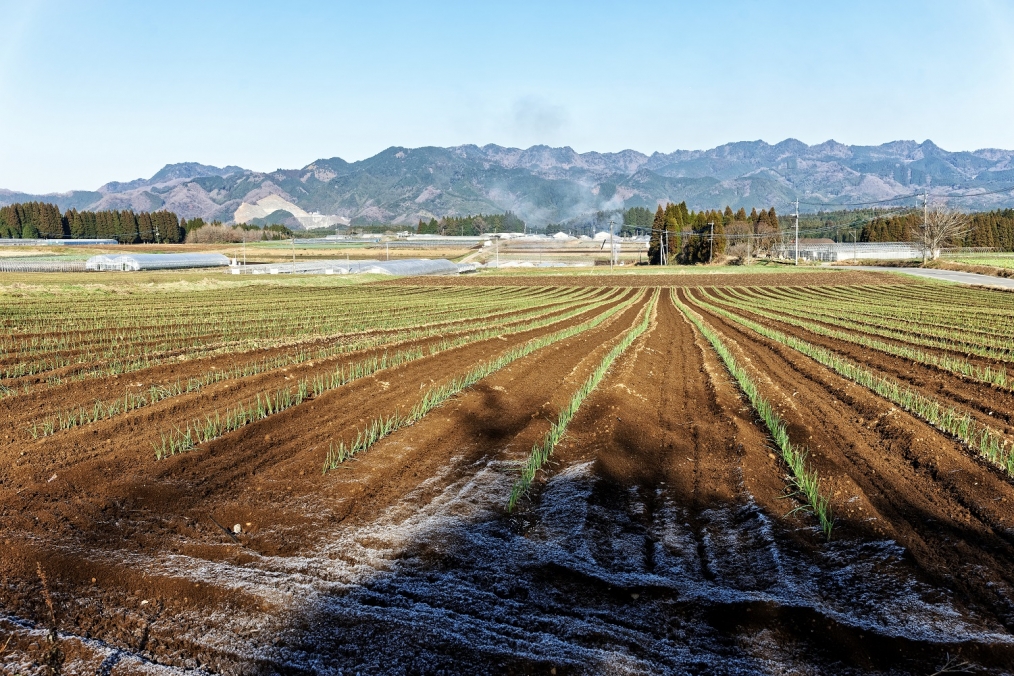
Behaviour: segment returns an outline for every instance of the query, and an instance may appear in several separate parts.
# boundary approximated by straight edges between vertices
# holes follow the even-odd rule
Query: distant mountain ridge
[[[691,209],[775,207],[783,214],[798,196],[803,211],[815,211],[819,202],[842,204],[877,201],[920,192],[972,194],[1014,185],[1014,151],[998,149],[949,152],[930,142],[896,141],[877,146],[849,146],[832,140],[811,146],[792,138],[773,145],[760,141],[730,143],[707,150],[685,150],[647,155],[636,151],[578,153],[568,147],[533,146],[524,150],[495,145],[409,148],[391,147],[368,159],[350,163],[340,158],[319,159],[301,168],[257,172],[234,166],[220,168],[191,162],[167,165],[149,179],[107,183],[97,190],[35,196],[0,189],[0,205],[20,201],[46,200],[65,208],[152,210],[166,208],[184,216],[233,221],[237,214],[254,213],[249,207],[272,195],[311,213],[334,216],[342,222],[378,222],[413,225],[420,219],[511,210],[534,226],[589,217],[597,211],[685,200]],[[1014,206],[1014,191],[960,199],[954,205],[968,210]]]
[[[225,176],[246,171],[239,166],[230,166],[223,168],[192,162],[168,164],[148,180],[140,178],[127,182],[110,182],[100,187],[97,191],[103,194],[125,192],[133,189],[165,184],[180,179],[184,180],[208,176]]]

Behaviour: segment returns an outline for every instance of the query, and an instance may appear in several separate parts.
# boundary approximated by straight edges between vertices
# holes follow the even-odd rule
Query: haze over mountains
[[[881,200],[917,192],[975,194],[1014,186],[1014,150],[985,149],[972,152],[947,152],[930,142],[897,141],[877,146],[850,146],[831,141],[811,146],[791,138],[774,145],[760,141],[731,143],[708,150],[645,154],[630,150],[613,153],[577,153],[568,147],[535,146],[525,149],[468,145],[454,147],[390,148],[370,158],[352,163],[336,158],[317,160],[300,169],[255,172],[234,166],[221,168],[194,163],[169,164],[149,179],[107,183],[96,190],[34,196],[0,189],[0,204],[38,200],[56,203],[60,208],[156,210],[166,208],[186,217],[232,222],[239,208],[273,195],[307,212],[338,216],[341,222],[414,224],[421,218],[512,211],[535,227],[585,218],[597,211],[685,200],[691,209],[773,207],[786,214],[793,199],[840,204]],[[1014,205],[1014,191],[952,200],[954,208],[989,209]],[[819,207],[801,203],[801,210],[814,211]],[[240,214],[256,212],[247,206]]]

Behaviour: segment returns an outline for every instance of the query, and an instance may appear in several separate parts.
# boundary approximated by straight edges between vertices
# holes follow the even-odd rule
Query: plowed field
[[[886,274],[851,273],[542,275],[413,280],[355,286],[279,281],[188,289],[156,285],[103,295],[88,287],[11,288],[0,300],[0,520],[0,672],[16,674],[487,674],[863,674],[1014,673],[1014,374],[1014,294],[913,281]]]

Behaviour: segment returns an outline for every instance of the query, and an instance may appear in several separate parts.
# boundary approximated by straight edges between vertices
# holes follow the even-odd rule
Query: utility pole
[[[795,221],[795,260],[794,262],[797,266],[799,263],[799,246],[798,223],[798,197],[795,202],[795,215],[794,213]]]
[[[853,230],[851,233],[853,237],[854,243],[854,252],[853,261],[857,260],[857,241],[856,232]]]
[[[712,222],[707,224],[710,226],[709,258],[709,264],[713,263],[713,254],[714,232],[714,223]]]
[[[923,232],[928,234],[928,193],[924,192],[924,219]],[[924,258],[923,262],[925,263],[929,257],[926,248],[926,242],[927,238],[925,233],[923,239]]]
[[[498,245],[500,237],[498,236],[497,236],[494,242],[495,250],[496,266],[498,270],[499,268],[499,264]]]
[[[748,263],[751,258],[751,249],[753,234],[748,232],[747,237],[747,255],[746,257]]]
[[[296,261],[295,259],[294,236],[290,238],[290,240],[292,248],[293,264],[292,262],[292,272],[295,273],[295,267]]]
[[[614,220],[610,218],[610,269],[612,274],[613,270],[615,256],[615,251],[613,238]]]

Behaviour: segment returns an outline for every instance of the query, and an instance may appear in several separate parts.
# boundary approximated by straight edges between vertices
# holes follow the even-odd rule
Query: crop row
[[[319,309],[303,309],[314,314],[315,319],[304,326],[290,318],[265,320],[271,330],[243,331],[235,328],[233,319],[223,319],[204,327],[180,317],[176,329],[187,334],[186,338],[146,335],[142,332],[128,334],[118,329],[103,338],[92,335],[78,348],[68,349],[65,354],[41,342],[28,348],[28,354],[42,353],[40,357],[7,365],[1,374],[6,378],[20,377],[97,360],[150,361],[151,357],[180,352],[191,353],[199,352],[211,345],[219,346],[231,343],[234,348],[241,348],[267,339],[315,336],[364,331],[392,331],[420,325],[420,317],[427,317],[427,324],[476,318],[493,313],[505,314],[546,303],[545,299],[536,297],[515,298],[499,298],[483,302],[457,303],[448,309],[437,312],[432,306],[417,305],[409,312],[397,311],[382,305],[378,307],[349,307],[326,315]],[[329,318],[326,325],[319,319],[323,315]]]
[[[1014,356],[1014,338],[1008,317],[998,316],[978,328],[956,321],[946,321],[947,317],[956,315],[963,310],[953,299],[934,308],[934,314],[906,312],[904,300],[899,298],[898,304],[878,311],[871,298],[857,294],[843,295],[841,290],[837,289],[827,295],[794,289],[771,292],[751,291],[751,297],[766,305],[800,317],[820,320],[909,342],[961,352],[977,354],[984,357],[1008,361]]]
[[[648,306],[642,310],[640,319],[604,357],[571,398],[567,406],[562,409],[541,442],[534,445],[525,461],[521,464],[519,476],[512,487],[507,506],[507,512],[513,511],[519,501],[529,490],[538,472],[548,461],[558,444],[564,437],[567,428],[588,396],[594,391],[616,359],[641,335],[646,331],[655,313],[660,292],[656,289]]]
[[[474,299],[470,302],[457,302],[446,308],[418,304],[403,308],[395,308],[383,303],[372,304],[367,300],[359,302],[353,297],[347,305],[334,308],[295,307],[282,317],[267,316],[253,323],[243,319],[239,312],[221,316],[219,312],[209,311],[207,318],[195,318],[185,314],[177,316],[169,327],[123,329],[117,328],[88,333],[63,331],[29,338],[16,338],[8,341],[9,356],[27,362],[29,368],[12,363],[7,366],[8,375],[15,376],[30,371],[39,373],[39,366],[31,367],[34,355],[42,355],[44,365],[56,355],[64,359],[55,366],[94,359],[125,358],[183,350],[209,343],[248,342],[285,336],[330,334],[363,330],[396,330],[408,325],[418,324],[420,316],[432,323],[499,312],[508,312],[519,307],[527,307],[541,300],[526,298]],[[284,307],[285,302],[275,304]]]
[[[960,354],[974,355],[995,361],[1008,362],[1014,360],[1014,352],[1008,349],[1006,340],[994,340],[986,338],[971,340],[957,329],[945,333],[940,331],[935,335],[914,322],[889,319],[875,321],[866,313],[861,299],[854,299],[847,304],[850,310],[838,309],[838,305],[845,306],[847,302],[841,301],[829,307],[829,303],[817,299],[791,302],[773,301],[771,297],[751,293],[748,300],[764,307],[777,310],[784,315],[803,320],[816,321],[913,345],[943,350]]]
[[[888,354],[920,363],[991,385],[1007,389],[1014,389],[1014,382],[1009,378],[1005,367],[978,366],[963,359],[945,354],[929,353],[914,347],[881,341],[862,333],[853,333],[838,329],[830,328],[822,324],[796,318],[790,315],[761,309],[764,305],[753,302],[753,298],[739,293],[735,290],[730,289],[722,291],[703,292],[704,297],[713,302],[745,311],[776,321],[805,329],[813,333],[869,348]]]
[[[363,331],[325,336],[287,336],[277,341],[255,343],[243,347],[215,342],[202,346],[202,350],[195,350],[182,354],[173,353],[143,356],[132,360],[113,359],[101,364],[90,365],[86,363],[72,373],[50,376],[46,381],[47,385],[53,386],[68,381],[107,377],[153,367],[164,363],[181,359],[191,359],[225,352],[232,353],[261,348],[282,347],[287,344],[322,340],[347,342],[349,346],[346,351],[428,335],[432,335],[453,330],[455,325],[466,326],[477,321],[493,321],[499,318],[511,320],[510,314],[533,312],[538,313],[555,308],[571,306],[579,302],[584,302],[587,296],[582,295],[573,299],[560,300],[553,304],[546,304],[530,301],[526,306],[513,308],[508,312],[480,315],[462,313],[453,320],[443,323],[421,323],[396,331]],[[23,389],[28,392],[28,386],[24,383]],[[49,366],[59,366],[56,362]]]
[[[782,344],[810,358],[845,378],[866,388],[955,438],[993,464],[1014,477],[1014,455],[1008,441],[1002,433],[973,419],[970,414],[906,387],[892,379],[875,373],[869,369],[842,357],[834,352],[764,326],[695,297],[692,302],[703,308],[751,330],[760,335]]]
[[[756,382],[739,363],[714,329],[705,323],[702,317],[688,307],[672,294],[672,301],[683,314],[692,322],[711,345],[739,386],[768,430],[791,474],[791,481],[795,485],[797,493],[803,496],[807,508],[816,516],[825,535],[829,540],[833,527],[833,518],[829,500],[821,491],[819,477],[815,471],[806,466],[807,450],[791,443],[785,423],[768,401],[762,396]]]
[[[429,389],[406,416],[399,412],[376,418],[362,430],[357,431],[355,440],[346,445],[341,439],[337,445],[331,442],[323,469],[325,473],[338,467],[343,463],[369,448],[379,440],[396,431],[419,420],[430,411],[468,387],[519,359],[547,346],[594,328],[610,317],[625,310],[644,296],[642,292],[630,300],[582,324],[564,329],[550,335],[534,339],[474,368],[463,376]]]
[[[297,383],[295,392],[287,388],[263,393],[263,400],[282,403],[284,407],[266,408],[260,404],[262,397],[258,394],[254,401],[231,408],[221,415],[217,411],[201,420],[195,420],[184,429],[178,428],[162,435],[161,445],[155,445],[156,459],[193,449],[194,444],[211,440],[275,413],[305,400],[306,394],[312,390],[316,396],[354,380],[423,356],[421,352],[402,351],[380,362],[369,361],[352,367],[347,374],[345,369],[333,372],[328,379],[304,378]],[[568,335],[587,330],[627,307],[637,300],[636,296],[583,323],[559,331],[545,338],[534,339],[514,350],[530,351]],[[438,348],[447,349],[458,346],[454,340],[441,344]],[[499,327],[490,329],[488,337],[504,334]],[[473,338],[465,336],[458,340],[471,342]],[[318,381],[322,387],[316,388]]]
[[[90,407],[76,407],[33,422],[29,428],[29,434],[34,438],[51,435],[56,431],[91,423],[162,401],[169,397],[198,392],[206,385],[250,376],[312,361],[323,360],[351,351],[377,347],[375,339],[366,344],[334,345],[314,350],[303,349],[294,354],[285,354],[235,366],[230,369],[212,370],[201,377],[188,379],[185,387],[178,381],[165,387],[153,386],[146,392],[131,393],[106,401],[97,401]],[[491,337],[533,330],[549,324],[567,320],[575,315],[591,311],[615,298],[621,292],[615,291],[606,295],[599,301],[557,314],[558,308],[551,311],[529,313],[514,321],[488,328],[482,328],[495,322],[484,322],[478,325],[472,324],[464,335],[455,336],[451,333],[430,348],[430,354]],[[397,342],[448,332],[436,329],[421,336],[417,335]],[[394,346],[394,342],[380,345]]]

